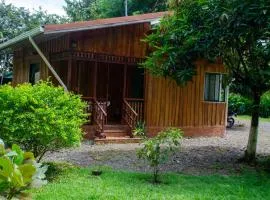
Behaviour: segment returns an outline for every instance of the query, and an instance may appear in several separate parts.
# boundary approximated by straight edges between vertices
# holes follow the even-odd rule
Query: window
[[[40,65],[38,64],[30,64],[29,80],[30,83],[33,84],[37,83],[40,79]]]
[[[204,96],[204,100],[206,101],[221,102],[225,102],[226,98],[226,88],[224,82],[224,76],[223,74],[215,73],[206,73],[205,75],[205,79]]]

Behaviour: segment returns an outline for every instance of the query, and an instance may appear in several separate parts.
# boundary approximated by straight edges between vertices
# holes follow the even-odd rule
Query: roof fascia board
[[[29,31],[25,32],[18,36],[5,42],[1,44],[0,45],[0,50],[2,50],[7,48],[15,44],[24,40],[26,40],[30,37],[28,36],[34,37],[42,33],[44,33],[44,28],[42,27],[38,27],[36,28],[35,28]]]
[[[126,25],[137,24],[141,23],[150,22],[150,23],[154,21],[159,20],[162,18],[160,17],[161,18],[156,18],[144,20],[133,21],[117,23],[104,25],[98,25],[85,27],[75,28],[61,30],[49,31],[46,32],[46,28],[44,33],[45,35],[50,34],[62,33],[69,32],[85,31],[88,30],[99,29],[113,27],[121,26]]]

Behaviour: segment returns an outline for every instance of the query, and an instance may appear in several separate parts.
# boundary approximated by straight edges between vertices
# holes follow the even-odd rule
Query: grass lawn
[[[100,177],[94,177],[90,175],[90,168],[75,168],[67,171],[54,181],[38,190],[31,191],[34,199],[47,200],[60,200],[64,199],[71,200],[73,199],[78,200],[120,200],[125,199],[152,200],[156,200],[160,199],[165,200],[172,200],[176,199],[181,200],[210,200],[214,199],[223,200],[232,199],[239,200],[243,199],[256,200],[270,199],[270,175],[263,172],[245,172],[241,175],[227,176],[216,175],[206,176],[196,176],[177,174],[166,174],[162,176],[163,184],[154,185],[148,181],[151,177],[150,174],[130,172],[116,171],[108,169],[105,169]]]
[[[238,115],[236,119],[245,120],[251,120],[251,116],[247,115]],[[270,122],[270,118],[261,118],[260,116],[260,121],[266,122]]]

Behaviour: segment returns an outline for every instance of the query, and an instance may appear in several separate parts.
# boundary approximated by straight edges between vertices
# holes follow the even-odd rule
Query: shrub
[[[138,121],[135,126],[134,130],[132,131],[134,136],[142,137],[146,137],[146,135],[145,122],[141,121]]]
[[[81,127],[85,121],[86,117],[85,110],[86,104],[82,102],[79,96],[66,92],[60,87],[54,87],[51,83],[45,82],[41,82],[35,85],[23,84],[14,88],[9,85],[1,86],[0,89],[0,126],[1,138],[9,144],[16,143],[28,151],[32,151],[39,161],[47,151],[53,151],[65,147],[71,147],[75,145],[79,145],[82,137]]]
[[[229,110],[235,112],[237,112],[239,114],[250,114],[251,104],[251,100],[248,100],[250,99],[244,97],[239,94],[230,93],[229,98]]]
[[[270,116],[270,92],[266,92],[265,95],[264,93],[261,99],[260,114],[261,117],[265,117],[266,118]]]
[[[161,132],[154,138],[147,139],[142,143],[143,147],[137,151],[137,154],[138,158],[147,160],[150,166],[153,170],[153,181],[154,183],[158,183],[159,169],[160,164],[166,161],[170,155],[170,153],[173,153],[176,149],[176,148],[180,143],[183,133],[180,129],[174,128],[170,128],[166,130]]]
[[[45,179],[45,173],[47,169],[47,166],[43,166],[35,161],[33,153],[29,152],[25,152],[21,150],[19,146],[13,144],[11,150],[5,150],[4,145],[0,145],[0,194],[8,199],[12,199],[14,196],[18,196],[22,195],[24,191],[32,187],[39,187],[47,183]]]
[[[246,114],[251,115],[251,106],[252,102],[248,98],[241,96],[243,95],[232,93],[230,93],[229,98],[229,110],[236,112],[241,115],[242,114]],[[260,116],[265,118],[270,116],[270,92],[266,92],[266,93],[262,95],[261,99],[260,108]]]

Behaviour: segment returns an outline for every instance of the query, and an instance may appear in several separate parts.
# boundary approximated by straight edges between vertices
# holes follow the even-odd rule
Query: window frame
[[[228,92],[228,86],[226,86],[224,87],[222,83],[223,80],[222,80],[226,73],[220,72],[205,72],[204,75],[203,96],[203,102],[210,103],[225,103],[227,102]],[[219,92],[218,96],[219,96],[218,100],[212,100],[209,98],[210,94],[207,95],[209,97],[207,98],[206,99],[206,95],[207,75],[219,75]],[[224,94],[224,98],[221,98],[221,95],[223,89]],[[212,80],[208,79],[208,86],[210,85],[209,82]],[[209,87],[207,90],[208,94],[209,92]],[[217,85],[213,86],[216,87],[216,86]],[[216,80],[215,81],[216,83]],[[214,95],[215,97],[215,94]]]

